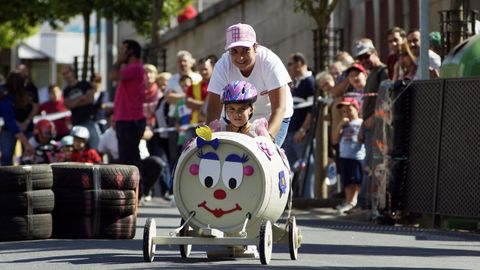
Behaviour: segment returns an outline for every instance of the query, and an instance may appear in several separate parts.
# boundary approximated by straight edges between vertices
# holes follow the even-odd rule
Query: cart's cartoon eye
[[[243,178],[244,171],[243,164],[245,162],[248,160],[248,156],[244,155],[242,157],[236,154],[231,154],[226,157],[222,170],[222,179],[226,187],[230,189],[237,189],[241,185]]]
[[[218,182],[220,175],[220,162],[217,154],[213,152],[209,152],[204,154],[201,151],[199,154],[200,160],[198,172],[199,178],[200,183],[206,188],[211,188],[215,186]]]

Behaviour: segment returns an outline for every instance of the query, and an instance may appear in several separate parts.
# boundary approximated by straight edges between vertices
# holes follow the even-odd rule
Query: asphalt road
[[[66,269],[218,269],[256,269],[260,268],[289,269],[442,269],[480,269],[480,234],[449,232],[424,229],[389,226],[379,226],[347,220],[338,217],[333,210],[324,208],[293,211],[303,234],[303,242],[299,252],[299,259],[295,261],[290,260],[287,245],[274,245],[270,266],[261,266],[259,259],[243,259],[216,261],[207,259],[204,246],[194,247],[190,258],[182,259],[176,246],[157,246],[155,261],[151,263],[143,263],[142,247],[143,227],[147,217],[155,217],[157,224],[157,235],[165,235],[179,224],[180,217],[176,208],[159,199],[155,199],[139,210],[136,237],[132,240],[63,240],[55,239],[31,241],[0,242],[0,269],[18,269],[22,270],[33,269],[59,270]]]

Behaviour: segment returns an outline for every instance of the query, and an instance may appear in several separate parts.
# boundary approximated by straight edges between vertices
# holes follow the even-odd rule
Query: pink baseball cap
[[[367,75],[367,71],[366,70],[361,64],[356,63],[352,64],[349,68],[347,68],[346,72],[347,76],[350,72],[350,71],[354,70],[358,70],[366,75]]]
[[[360,110],[360,105],[357,99],[350,97],[345,97],[341,102],[337,104],[337,108],[339,109],[343,106],[353,106],[358,110],[356,111]]]
[[[256,42],[256,34],[254,30],[251,25],[239,23],[229,27],[226,32],[226,42],[225,51],[233,47],[239,46],[246,47],[252,47]]]

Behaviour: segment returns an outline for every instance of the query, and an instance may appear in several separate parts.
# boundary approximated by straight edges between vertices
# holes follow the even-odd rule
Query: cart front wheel
[[[180,253],[182,258],[188,258],[190,255],[192,247],[193,246],[189,244],[187,245],[179,245],[179,247]],[[181,236],[188,236],[188,232],[190,227],[187,225],[183,227],[179,234]],[[183,218],[182,217],[180,225],[182,225],[184,222]]]
[[[156,235],[156,224],[154,219],[152,218],[148,218],[144,227],[143,244],[143,253],[144,261],[147,262],[152,262],[154,259],[155,252],[156,246],[157,245],[153,244],[153,239]]]
[[[273,238],[272,229],[272,225],[270,221],[268,220],[264,220],[266,221],[263,221],[260,228],[259,237],[259,242],[258,249],[261,263],[267,266],[270,262],[272,254]]]

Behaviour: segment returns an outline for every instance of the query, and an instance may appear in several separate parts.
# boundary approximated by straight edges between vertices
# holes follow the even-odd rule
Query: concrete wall
[[[176,72],[176,51],[181,50],[189,50],[197,59],[212,53],[219,56],[224,52],[225,38],[225,31],[228,26],[239,22],[251,24],[256,31],[258,43],[271,49],[286,63],[288,55],[292,52],[299,51],[304,53],[309,61],[313,64],[313,39],[312,30],[315,24],[313,20],[307,15],[294,12],[293,0],[248,0],[242,1],[232,0],[222,2],[206,10],[195,19],[187,22],[171,30],[161,37],[161,45],[167,49],[167,71]]]
[[[176,52],[180,50],[189,50],[197,59],[210,54],[220,55],[224,52],[225,31],[228,26],[239,22],[251,24],[256,31],[258,43],[272,49],[286,64],[287,56],[292,52],[299,51],[305,54],[309,62],[313,67],[313,35],[312,31],[315,27],[315,22],[309,15],[294,11],[294,0],[224,0],[206,9],[195,18],[169,30],[161,35],[161,46],[167,49],[166,62],[168,71],[176,73]],[[410,9],[415,8],[415,0],[341,0],[338,4],[332,16],[330,27],[340,28],[344,29],[344,47],[346,51],[352,52],[356,40],[366,36],[367,22],[371,23],[370,27],[374,32],[376,45],[382,52],[383,57],[388,54],[386,43],[387,43],[386,30],[396,25],[394,21],[401,21],[400,26],[408,31],[411,27],[411,22],[418,19],[410,17],[417,12]],[[451,9],[451,0],[429,0],[430,14],[429,18],[431,31],[439,30],[439,18],[438,11]],[[402,10],[399,18],[394,18],[396,2],[401,1]],[[468,1],[472,8],[479,8],[480,1]],[[384,14],[380,11],[381,5],[388,4],[388,11]],[[380,26],[381,18],[388,23],[388,27]],[[373,10],[367,12],[367,3],[371,3]],[[124,36],[126,32],[119,31],[119,37]],[[373,14],[373,18],[367,18],[365,14]],[[132,28],[128,34],[133,35]]]

